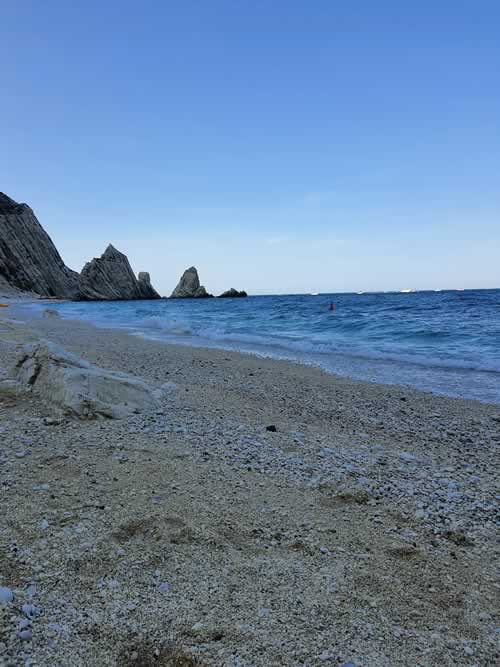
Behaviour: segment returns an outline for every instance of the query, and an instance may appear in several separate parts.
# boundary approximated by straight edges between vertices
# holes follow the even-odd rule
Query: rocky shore
[[[52,665],[315,666],[498,665],[498,587],[495,534],[498,523],[498,447],[500,443],[500,407],[424,394],[412,390],[340,379],[313,368],[221,351],[170,346],[127,335],[53,317],[35,319],[13,305],[0,311],[0,368],[6,373],[21,345],[44,338],[101,368],[130,374],[157,388],[169,387],[158,404],[120,419],[79,420],[60,415],[42,394],[0,392],[0,665]]]

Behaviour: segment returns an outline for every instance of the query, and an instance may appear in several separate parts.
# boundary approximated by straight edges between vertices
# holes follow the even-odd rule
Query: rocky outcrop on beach
[[[239,291],[234,288],[230,288],[230,289],[220,294],[218,298],[243,298],[248,296],[247,292],[243,290]]]
[[[78,287],[78,274],[66,266],[50,238],[38,221],[33,211],[27,204],[19,203],[0,192],[0,284],[24,292],[32,292],[45,297],[55,297],[72,298],[76,295]]]
[[[161,391],[153,389],[141,379],[120,372],[104,370],[66,351],[62,348],[50,342],[42,341],[26,345],[19,355],[11,372],[11,377],[22,387],[35,391],[46,401],[58,408],[66,415],[87,419],[101,416],[111,418],[122,418],[132,413],[155,405],[156,400],[160,397]]]
[[[156,299],[161,297],[152,287],[148,273],[139,273],[139,281],[135,275],[126,256],[110,244],[100,258],[94,258],[84,266],[80,275],[79,284],[78,299],[91,301],[116,300]]]
[[[178,284],[172,293],[170,298],[205,298],[214,296],[207,292],[204,286],[200,284],[198,273],[196,267],[189,267],[183,274]]]

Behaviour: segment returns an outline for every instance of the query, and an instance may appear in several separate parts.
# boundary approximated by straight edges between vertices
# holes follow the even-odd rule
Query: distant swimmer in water
[[[334,304],[332,303],[330,303],[329,307],[329,311],[334,311]]]

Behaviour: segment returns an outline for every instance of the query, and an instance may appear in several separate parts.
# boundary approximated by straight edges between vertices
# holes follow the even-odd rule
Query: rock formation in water
[[[138,280],[139,286],[141,293],[143,299],[156,299],[161,297],[152,286],[151,281],[150,274],[147,272],[139,272],[138,276]]]
[[[234,288],[230,288],[230,289],[220,294],[218,298],[241,298],[246,297],[249,295],[243,290],[239,291]]]
[[[207,292],[204,286],[200,285],[200,281],[196,267],[189,267],[183,274],[178,284],[172,293],[170,298],[205,298],[214,296]]]
[[[50,238],[38,221],[33,211],[28,205],[16,202],[4,194],[0,192],[0,286],[7,286],[16,290],[32,292],[45,297],[58,297],[73,298],[77,292],[78,274],[66,266]]]
[[[139,280],[135,277],[127,257],[110,244],[100,258],[94,258],[84,266],[80,275],[78,298],[82,300],[98,301],[111,300],[160,299],[159,294],[155,291],[150,282],[149,274],[145,273],[139,274]]]

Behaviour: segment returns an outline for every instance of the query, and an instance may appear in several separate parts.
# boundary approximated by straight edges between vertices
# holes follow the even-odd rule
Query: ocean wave
[[[90,320],[100,326],[125,330],[146,337],[173,343],[225,348],[319,365],[329,371],[349,375],[350,369],[378,381],[397,382],[399,377],[416,386],[443,387],[470,397],[486,395],[500,401],[500,289],[485,293],[417,293],[408,298],[400,294],[359,295],[326,295],[313,299],[308,296],[253,297],[239,301],[226,300],[134,302],[70,303],[54,305],[64,317]],[[327,311],[331,301],[336,305],[334,313]],[[481,385],[488,388],[483,393]]]
[[[227,331],[224,327],[209,327],[162,318],[158,316],[151,316],[134,323],[133,328],[139,334],[143,328],[146,335],[151,328],[160,331],[170,338],[170,342],[175,342],[175,337],[196,337],[201,344],[203,341],[230,345],[232,349],[240,349],[243,345],[247,351],[255,346],[257,352],[291,352],[296,354],[330,356],[331,355],[342,356],[369,361],[390,362],[394,364],[400,363],[444,370],[465,370],[488,373],[500,373],[500,362],[483,363],[476,361],[450,358],[445,360],[441,357],[406,352],[376,350],[368,346],[348,344],[344,341],[336,341],[326,342],[303,337],[299,335],[277,336],[262,334]],[[441,336],[439,332],[418,332],[430,338],[437,337],[446,337],[446,332]]]

